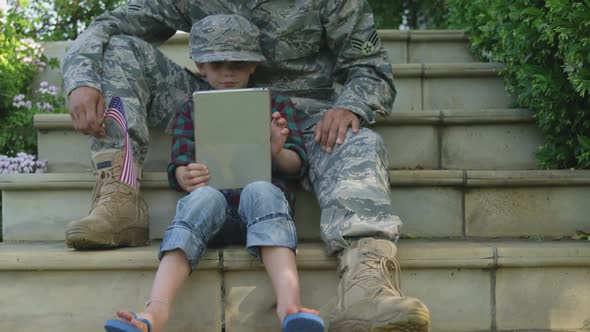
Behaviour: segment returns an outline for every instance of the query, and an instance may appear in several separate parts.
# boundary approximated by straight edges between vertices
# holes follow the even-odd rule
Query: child
[[[273,177],[273,183],[257,182],[249,184],[241,190],[230,190],[218,191],[208,186],[209,174],[206,165],[195,162],[192,104],[189,100],[178,112],[173,132],[173,146],[172,159],[168,168],[169,183],[174,189],[189,192],[177,205],[176,216],[164,235],[159,253],[160,263],[145,311],[137,314],[127,311],[117,311],[118,320],[106,321],[105,329],[110,332],[131,331],[160,332],[168,319],[172,303],[180,287],[197,265],[210,239],[223,228],[237,228],[246,235],[248,251],[262,260],[272,282],[277,300],[277,315],[283,326],[283,331],[293,332],[298,331],[319,332],[324,331],[324,325],[317,311],[301,307],[299,282],[295,259],[297,237],[290,213],[294,203],[294,193],[288,190],[283,179],[302,177],[306,168],[307,157],[293,108],[288,97],[272,97],[271,131],[270,135],[273,172],[281,178]],[[259,30],[244,18],[236,15],[213,15],[202,20],[192,26],[190,38],[191,59],[195,61],[200,72],[213,89],[231,89],[246,88],[258,62],[264,61],[258,42]]]

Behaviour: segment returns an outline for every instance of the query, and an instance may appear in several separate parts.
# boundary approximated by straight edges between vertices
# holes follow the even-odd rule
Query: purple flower
[[[25,95],[21,94],[20,94],[13,96],[13,106],[16,108],[30,108],[32,102],[25,100]]]
[[[53,96],[57,96],[59,90],[56,86],[52,85],[48,87],[49,94],[51,94]]]
[[[52,104],[48,102],[37,102],[36,104],[39,109],[39,110],[43,111],[50,112],[54,111],[54,108]]]
[[[45,173],[47,170],[47,160],[35,160],[36,156],[27,154],[19,151],[15,157],[9,157],[4,155],[0,155],[0,174],[7,174],[30,173]]]

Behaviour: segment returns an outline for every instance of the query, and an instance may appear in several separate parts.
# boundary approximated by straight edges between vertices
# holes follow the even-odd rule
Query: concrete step
[[[590,302],[590,242],[479,241],[427,241],[401,240],[399,246],[398,259],[402,268],[402,289],[406,295],[421,298],[431,310],[433,332],[522,331],[588,331],[588,308]],[[157,243],[149,247],[106,251],[77,252],[66,249],[62,243],[0,243],[0,308],[2,313],[0,331],[39,331],[39,326],[48,331],[99,331],[105,320],[112,318],[113,311],[123,308],[141,310],[148,296],[157,263]],[[166,331],[173,332],[204,331],[221,332],[223,322],[226,332],[271,332],[280,329],[274,314],[274,299],[269,281],[260,263],[249,257],[241,247],[223,247],[209,250],[197,270],[182,289],[173,309],[173,315]],[[334,302],[338,280],[335,258],[326,256],[321,243],[301,243],[297,258],[300,271],[303,304],[320,310],[325,317]]]
[[[503,80],[498,75],[498,71],[503,65],[496,63],[462,62],[458,58],[455,63],[427,63],[393,64],[393,71],[398,95],[393,109],[397,112],[446,109],[468,109],[473,110],[495,108],[508,108],[513,106],[515,100],[505,92]],[[38,80],[44,80],[58,86],[62,85],[61,74],[56,70],[47,70],[39,75]],[[63,49],[64,45],[58,47],[56,48]]]
[[[390,60],[393,64],[416,63],[476,62],[469,50],[469,41],[462,30],[428,30],[418,31],[380,30],[379,32],[383,44],[389,55]],[[188,33],[179,32],[159,47],[162,52],[180,65],[191,69],[195,67],[188,55]],[[43,43],[44,53],[49,57],[61,58],[69,46],[69,40]],[[58,69],[48,69],[40,75],[42,80],[46,80],[54,84],[62,80]]]
[[[396,80],[397,96],[394,106],[394,111],[414,111],[443,109],[454,110],[475,110],[495,108],[508,108],[513,106],[514,98],[508,95],[504,88],[504,82],[498,75],[498,71],[503,68],[503,64],[493,63],[431,63],[427,64],[402,64],[393,66],[393,72]]]
[[[469,41],[462,30],[413,30],[409,31],[387,30],[379,30],[384,47],[388,52],[390,60],[393,64],[410,63],[430,63],[463,62],[473,62],[477,61],[471,53],[469,49]]]
[[[532,112],[520,109],[491,109],[475,111],[462,111],[452,110],[413,112],[396,112],[385,118],[379,118],[374,129],[382,135],[389,149],[389,160],[391,169],[534,169],[536,164],[535,154],[543,141],[539,130],[534,122]],[[90,156],[88,138],[74,131],[69,115],[61,114],[36,114],[35,119],[35,127],[39,130],[38,141],[39,158],[49,160],[48,168],[50,172],[78,172],[91,170]],[[161,171],[166,169],[170,157],[171,137],[152,127],[150,134],[150,150],[143,166],[146,171]]]
[[[590,171],[570,171],[566,170],[542,171],[408,170],[390,171],[391,199],[397,213],[405,223],[401,232],[411,237],[456,238],[479,238],[514,237],[553,238],[572,235],[578,230],[588,228],[588,216],[590,212]],[[0,188],[2,192],[3,240],[10,241],[63,240],[67,222],[86,216],[89,210],[94,177],[91,173],[48,173],[50,174],[0,175]],[[142,191],[150,209],[150,231],[152,239],[160,238],[174,215],[176,202],[183,195],[167,188],[166,174],[145,172]],[[319,209],[313,194],[299,191],[295,214],[295,220],[300,240],[319,240]]]
[[[476,62],[476,60],[469,50],[469,41],[462,30],[420,30],[410,31],[388,30],[380,30],[378,31],[385,49],[388,53],[391,63],[395,64],[420,63]],[[160,47],[162,52],[179,64],[188,68],[195,68],[194,63],[188,58],[188,33],[179,32]]]

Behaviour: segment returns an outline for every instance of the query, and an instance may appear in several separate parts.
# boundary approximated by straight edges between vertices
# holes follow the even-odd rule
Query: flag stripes
[[[132,149],[130,144],[127,121],[125,116],[124,105],[119,97],[113,97],[110,102],[105,114],[105,119],[108,118],[112,119],[125,131],[125,139],[124,158],[122,163],[119,177],[119,181],[127,184],[137,189],[137,176],[134,162]]]

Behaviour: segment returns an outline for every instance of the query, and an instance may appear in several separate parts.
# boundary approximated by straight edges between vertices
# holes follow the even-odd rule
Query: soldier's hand
[[[93,88],[84,86],[75,89],[68,95],[70,117],[72,118],[75,130],[79,131],[87,135],[90,135],[98,137],[105,137],[105,130],[103,126],[104,116],[105,102],[100,92]]]
[[[208,185],[208,181],[210,177],[207,166],[203,164],[199,163],[192,163],[186,166],[180,166],[176,168],[175,173],[176,179],[179,185],[183,190],[187,192],[191,192],[196,189],[200,187]]]
[[[349,110],[340,108],[333,108],[325,112],[322,120],[319,121],[316,126],[314,132],[314,139],[316,143],[320,144],[323,150],[331,153],[336,143],[339,145],[343,144],[348,128],[351,127],[354,134],[358,133],[360,129],[360,122],[356,115]]]

